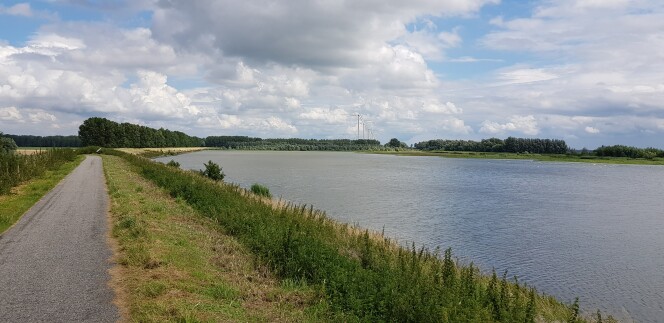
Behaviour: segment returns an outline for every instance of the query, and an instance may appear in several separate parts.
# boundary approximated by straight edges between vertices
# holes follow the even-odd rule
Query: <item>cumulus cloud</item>
[[[31,125],[35,133],[49,134],[49,125],[60,125],[59,133],[76,133],[77,123],[92,115],[182,130],[195,135],[234,134],[270,136],[335,137],[356,137],[355,113],[360,115],[383,140],[396,136],[405,141],[450,136],[518,135],[569,138],[600,138],[627,133],[654,134],[664,133],[664,64],[664,6],[659,1],[637,0],[538,1],[532,12],[490,19],[492,31],[477,40],[460,25],[444,26],[438,22],[450,16],[483,19],[484,15],[473,16],[484,6],[500,2],[493,0],[438,0],[359,2],[284,1],[266,4],[260,1],[205,0],[192,2],[142,0],[120,2],[74,1],[67,4],[98,11],[105,21],[48,21],[20,45],[0,42],[0,125],[5,132],[26,132],[18,124]],[[493,62],[500,67],[464,81],[447,79],[443,64]],[[0,14],[37,17],[40,13],[27,3],[0,7]],[[119,24],[113,18],[118,16],[133,22]],[[478,46],[488,50],[484,52],[466,51]]]
[[[535,116],[529,115],[527,116],[512,116],[509,121],[503,124],[487,120],[484,121],[479,131],[483,133],[494,135],[497,134],[504,134],[509,132],[514,133],[521,133],[527,135],[536,135],[540,132]]]
[[[299,1],[275,2],[268,4],[258,1],[226,1],[206,0],[193,3],[177,2],[160,2],[153,19],[153,29],[158,38],[177,44],[183,48],[205,50],[210,49],[231,57],[242,57],[253,63],[273,62],[278,64],[314,67],[351,67],[370,62],[367,53],[378,51],[385,44],[407,34],[406,24],[422,16],[462,15],[477,11],[483,4],[497,2],[492,0],[444,1],[425,0],[412,2],[393,1],[367,2],[341,2]]]
[[[0,108],[0,120],[7,121],[21,121],[23,118],[19,110],[15,107],[7,107],[3,108]]]

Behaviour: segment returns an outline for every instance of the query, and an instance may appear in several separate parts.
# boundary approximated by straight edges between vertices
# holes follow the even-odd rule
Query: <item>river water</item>
[[[205,151],[160,158],[162,162],[177,160],[184,169],[201,169],[209,159],[222,166],[228,182],[237,183],[244,187],[259,183],[269,187],[274,196],[325,210],[330,217],[379,231],[404,243],[414,242],[432,249],[450,247],[462,262],[473,262],[485,271],[495,268],[499,274],[505,271],[543,292],[569,303],[578,295],[583,309],[593,312],[597,309],[626,321],[649,322],[664,322],[664,166],[647,166],[538,162],[517,160],[450,159],[437,157],[412,157],[334,152]]]

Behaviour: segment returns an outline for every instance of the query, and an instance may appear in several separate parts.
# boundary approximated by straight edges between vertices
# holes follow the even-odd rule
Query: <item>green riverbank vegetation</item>
[[[413,150],[395,152],[393,154],[411,156],[436,156],[452,158],[516,159],[523,159],[543,161],[578,162],[626,164],[664,165],[664,150],[653,148],[639,148],[621,145],[607,146],[602,146],[594,150],[583,149],[579,150],[571,150],[563,140],[519,138],[510,137],[504,140],[496,138],[484,139],[480,141],[464,140],[445,140],[441,139],[425,141],[415,144]]]
[[[650,159],[623,157],[612,157],[576,154],[552,154],[508,153],[477,152],[455,151],[430,151],[408,150],[403,151],[381,152],[368,151],[365,153],[386,154],[401,156],[434,156],[448,158],[462,158],[485,159],[505,159],[532,160],[550,162],[579,162],[590,163],[613,164],[653,165],[664,165],[664,158],[654,158]]]
[[[205,139],[205,147],[215,147],[225,149],[248,150],[268,150],[291,151],[348,151],[371,150],[391,150],[381,145],[378,140],[363,139],[356,140],[344,139],[311,139],[289,138],[280,138],[266,139],[241,136],[210,136]]]
[[[317,316],[325,309],[324,319],[334,321],[465,322],[525,322],[581,320],[575,314],[573,307],[561,303],[553,298],[537,293],[533,288],[521,284],[505,275],[483,276],[478,268],[472,265],[464,266],[455,261],[449,249],[442,253],[414,247],[404,248],[380,234],[374,233],[331,220],[322,212],[309,207],[290,204],[266,203],[264,199],[236,186],[209,179],[195,172],[181,170],[137,156],[110,150],[105,153],[119,156],[132,165],[133,170],[159,187],[177,201],[184,202],[196,212],[207,217],[224,232],[233,237],[279,280],[308,288],[315,296],[306,304],[315,304]],[[139,220],[129,220],[128,229]]]

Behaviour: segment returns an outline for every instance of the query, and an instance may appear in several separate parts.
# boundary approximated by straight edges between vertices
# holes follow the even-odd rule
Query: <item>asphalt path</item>
[[[108,227],[106,218],[108,199],[102,167],[102,159],[98,156],[88,156],[78,167],[28,211],[15,225],[0,236],[0,322],[116,322],[119,318],[118,308],[112,303],[114,294],[108,284],[110,277],[108,271],[112,265],[110,261],[112,253],[107,242]]]

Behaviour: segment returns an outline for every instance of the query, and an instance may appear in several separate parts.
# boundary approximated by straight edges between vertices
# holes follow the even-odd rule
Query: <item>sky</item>
[[[15,134],[48,135],[75,135],[83,120],[95,116],[157,128],[162,127],[201,137],[212,135],[243,135],[270,138],[357,138],[358,114],[361,118],[360,136],[385,142],[395,137],[410,144],[429,139],[467,139],[527,137],[564,139],[573,148],[618,144],[664,148],[664,0],[549,0],[531,1],[505,0],[222,0],[68,0],[18,1],[4,0],[0,2],[0,132]]]

